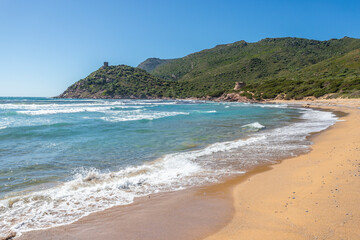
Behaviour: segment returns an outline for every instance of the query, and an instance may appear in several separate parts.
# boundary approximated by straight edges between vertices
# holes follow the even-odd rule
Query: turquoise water
[[[331,113],[305,109],[292,108],[285,105],[273,105],[234,103],[221,103],[194,101],[147,100],[71,100],[40,98],[0,98],[0,219],[4,219],[0,224],[0,235],[10,229],[19,233],[30,230],[70,223],[92,212],[98,211],[112,206],[131,203],[134,198],[158,192],[171,191],[219,181],[226,176],[243,173],[251,167],[285,157],[308,151],[310,142],[305,138],[312,132],[321,131],[334,123],[336,119]]]

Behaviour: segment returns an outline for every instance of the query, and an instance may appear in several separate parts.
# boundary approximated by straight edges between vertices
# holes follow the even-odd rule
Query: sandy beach
[[[98,0],[54,1],[45,0],[27,1],[0,0],[0,53],[0,231],[0,240],[360,240],[360,30],[360,1],[263,1],[145,1]]]
[[[102,212],[92,214],[70,225],[25,233],[18,239],[207,239],[211,240],[216,239],[360,239],[360,196],[358,192],[360,188],[360,119],[360,100],[325,100],[321,101],[305,101],[297,102],[281,101],[290,104],[296,104],[342,112],[339,122],[324,132],[312,136],[312,150],[307,154],[284,160],[275,165],[259,167],[244,175],[220,184],[178,192],[161,194],[138,200],[129,206],[115,207]]]
[[[234,188],[233,193],[235,213],[231,222],[215,234],[204,239],[209,240],[222,239],[360,239],[360,196],[359,192],[360,186],[360,130],[359,125],[360,121],[359,100],[321,100],[308,102],[295,102],[281,101],[285,103],[303,104],[313,107],[320,107],[326,109],[348,113],[346,117],[341,117],[339,122],[322,133],[313,137],[314,144],[310,153],[295,158],[284,160],[279,164],[271,166],[271,170],[251,177]]]

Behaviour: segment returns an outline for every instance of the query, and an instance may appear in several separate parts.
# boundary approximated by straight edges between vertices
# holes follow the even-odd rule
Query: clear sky
[[[267,37],[299,37],[324,40],[346,36],[360,38],[360,0],[348,0],[288,0],[284,1],[268,0],[205,0],[162,0],[125,0],[102,1],[80,0],[0,0],[0,96],[54,96],[60,94],[70,85],[100,67],[107,60],[111,65],[124,64],[135,66],[148,57],[171,58],[181,57],[193,52],[223,44],[242,40],[254,42]]]

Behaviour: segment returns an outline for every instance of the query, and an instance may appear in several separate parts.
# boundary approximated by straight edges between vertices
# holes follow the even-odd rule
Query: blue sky
[[[321,1],[315,0],[309,1],[305,0],[301,1],[292,0],[282,1],[240,0],[236,1],[224,0],[215,1],[187,0],[175,1],[137,0],[117,1],[45,0],[41,1],[31,0],[0,0],[0,96],[43,96],[50,97],[60,94],[70,85],[100,67],[104,61],[109,61],[111,65],[124,64],[135,66],[148,57],[171,58],[181,57],[193,52],[212,47],[216,45],[242,40],[254,42],[267,37],[299,37],[324,40],[346,36],[360,38],[360,1],[333,0]]]

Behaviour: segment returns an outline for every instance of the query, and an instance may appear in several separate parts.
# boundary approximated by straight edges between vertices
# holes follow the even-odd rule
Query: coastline
[[[229,239],[358,239],[360,235],[360,209],[358,205],[360,198],[358,191],[360,184],[359,180],[360,174],[360,129],[357,125],[360,121],[360,100],[342,100],[299,101],[275,101],[290,104],[297,104],[334,111],[342,111],[349,115],[339,118],[342,120],[320,134],[316,134],[312,139],[314,143],[309,153],[285,160],[278,164],[271,166],[271,170],[251,177],[245,182],[234,187],[233,194],[235,214],[230,223],[216,233],[206,238],[206,240]]]
[[[322,140],[322,136],[337,129],[339,124],[348,122],[340,122],[326,131],[314,137],[315,144],[311,146],[314,150],[307,154],[283,161],[279,164],[257,168],[244,175],[220,184],[177,192],[160,194],[153,196],[149,199],[139,199],[131,205],[112,208],[99,213],[92,214],[72,224],[48,229],[24,233],[19,239],[92,239],[106,238],[137,239],[202,239],[206,236],[211,235],[208,239],[237,239],[245,235],[239,234],[240,227],[247,223],[247,216],[244,222],[243,208],[239,209],[238,202],[244,199],[239,199],[238,192],[242,193],[244,187],[253,184],[253,179],[264,178],[260,176],[274,175],[274,170],[288,162],[295,162],[295,159],[311,155]],[[254,188],[263,200],[267,198],[263,195],[264,191],[269,192],[268,188],[263,186],[263,183],[271,183],[268,178],[266,182],[259,180],[261,184]],[[343,108],[333,108],[329,110],[344,111]],[[118,214],[125,210],[128,218],[124,218],[124,214]],[[281,176],[289,177],[289,173],[281,173]],[[327,107],[312,105],[323,109]],[[258,237],[264,240],[264,234]],[[307,102],[297,103],[294,104],[308,104]],[[160,234],[156,229],[162,229]],[[276,235],[277,240],[282,236]],[[245,194],[246,198],[252,195]],[[262,227],[258,226],[257,232]],[[293,166],[290,170],[296,170]],[[140,225],[138,220],[142,220]],[[285,102],[291,104],[294,102]],[[262,217],[258,215],[257,219]],[[275,237],[268,236],[272,239]]]

